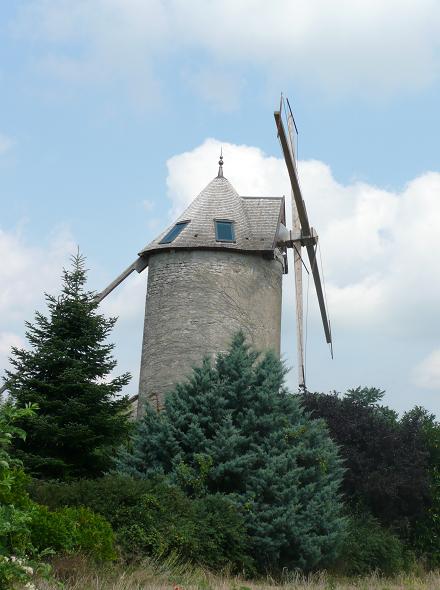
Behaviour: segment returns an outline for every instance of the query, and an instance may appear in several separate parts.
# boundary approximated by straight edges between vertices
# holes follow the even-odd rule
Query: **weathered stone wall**
[[[241,328],[250,342],[257,350],[274,349],[279,355],[280,345],[282,289],[282,265],[280,261],[264,259],[261,255],[229,251],[176,250],[169,252],[158,252],[150,256],[144,332],[140,375],[138,415],[142,415],[144,404],[147,399],[156,407],[162,404],[164,394],[191,372],[191,366],[200,363],[203,357],[227,350],[233,334]]]

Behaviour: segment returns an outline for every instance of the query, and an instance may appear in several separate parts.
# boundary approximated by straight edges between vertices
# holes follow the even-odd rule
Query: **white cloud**
[[[8,359],[11,346],[23,346],[24,340],[25,320],[32,321],[35,309],[43,309],[45,304],[44,292],[58,292],[62,268],[67,264],[69,255],[76,251],[76,247],[68,231],[62,228],[53,232],[46,242],[40,242],[37,246],[26,239],[23,227],[11,231],[0,230],[0,316],[1,320],[0,331],[0,374],[8,365]]]
[[[60,229],[54,232],[44,244],[36,245],[29,243],[26,239],[22,229],[7,231],[0,229],[0,258],[2,262],[0,266],[0,283],[2,287],[0,294],[0,316],[4,320],[27,319],[37,303],[44,300],[44,291],[50,292],[59,286],[62,267],[68,261],[68,256],[77,249],[68,231],[64,229]]]
[[[0,356],[8,356],[10,353],[12,347],[24,347],[24,342],[23,338],[16,334],[12,332],[0,332]]]
[[[14,146],[15,145],[15,141],[11,138],[5,135],[0,133],[0,156],[4,155],[5,154],[11,150]]]
[[[147,271],[141,273],[134,272],[121,284],[102,302],[101,307],[102,312],[107,316],[115,317],[119,317],[117,325],[121,323],[129,323],[135,320],[143,323],[142,315],[144,310],[146,289]]]
[[[348,92],[363,96],[381,97],[397,91],[414,92],[438,79],[440,54],[440,4],[435,0],[402,1],[398,0],[361,0],[329,2],[325,0],[251,0],[212,2],[200,0],[60,0],[30,0],[21,11],[14,28],[22,37],[44,42],[39,61],[51,74],[74,81],[85,80],[87,84],[112,80],[123,82],[135,96],[147,98],[151,92],[157,92],[159,65],[154,66],[164,54],[192,57],[199,52],[200,57],[213,59],[217,64],[262,68],[268,81],[281,77],[285,83],[301,80],[330,94]],[[207,87],[204,81],[209,76],[206,71],[189,78],[189,83],[210,101],[214,99],[215,88]],[[236,100],[237,94],[218,87],[218,80],[212,77],[224,104]]]
[[[438,74],[440,7],[435,0],[402,3],[397,0],[359,0],[348,2],[341,0],[329,3],[325,0],[279,0],[269,3],[262,0],[250,0],[238,3],[233,0],[212,4],[209,11],[205,9],[203,0],[191,2],[192,10],[186,22],[186,35],[216,55],[235,61],[240,59],[252,64],[262,64],[270,74],[275,73],[291,80],[299,76],[333,93],[346,90],[377,95],[403,88],[409,83],[414,88],[430,83]],[[187,3],[178,0],[177,5],[181,7]],[[214,21],[222,24],[217,27],[211,27]]]
[[[413,382],[419,387],[429,389],[440,390],[440,348],[433,351],[414,368],[413,373]]]
[[[210,181],[217,173],[220,150],[223,149],[225,175],[242,195],[269,195],[288,194],[288,179],[283,162],[277,158],[265,156],[259,148],[243,145],[237,145],[208,138],[203,144],[190,151],[170,158],[167,162],[168,173],[167,180],[168,194],[172,202],[174,215],[180,213]]]

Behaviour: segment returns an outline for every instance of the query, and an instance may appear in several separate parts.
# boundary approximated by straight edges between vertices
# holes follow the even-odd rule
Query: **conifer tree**
[[[86,273],[84,257],[78,253],[72,260],[72,269],[63,271],[63,283],[60,297],[45,294],[49,316],[36,311],[34,323],[26,322],[26,336],[30,349],[13,348],[11,360],[13,370],[6,372],[6,382],[12,398],[18,407],[24,407],[30,403],[39,405],[38,413],[23,419],[20,425],[27,433],[27,439],[16,444],[16,454],[34,476],[55,478],[96,477],[111,466],[113,452],[127,436],[130,428],[128,416],[129,408],[128,398],[117,395],[130,379],[129,373],[110,379],[110,374],[117,364],[111,355],[114,345],[106,342],[117,318],[107,319],[97,311],[98,304],[92,292],[85,291]]]
[[[164,474],[191,494],[220,493],[229,495],[243,509],[252,543],[252,553],[261,568],[298,567],[305,570],[324,565],[335,557],[345,529],[345,522],[341,515],[339,488],[343,473],[336,445],[332,442],[322,421],[312,420],[303,412],[296,397],[288,393],[284,386],[285,367],[272,352],[260,357],[247,346],[243,334],[239,333],[234,338],[229,352],[218,356],[214,365],[208,359],[166,397],[164,409],[159,414],[149,406],[133,438],[132,450],[123,452],[118,463],[120,472],[146,478],[158,474]]]

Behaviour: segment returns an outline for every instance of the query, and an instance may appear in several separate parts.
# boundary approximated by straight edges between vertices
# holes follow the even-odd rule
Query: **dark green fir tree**
[[[113,345],[106,341],[117,318],[108,319],[97,312],[98,305],[93,292],[86,291],[86,271],[84,258],[78,253],[72,260],[72,269],[63,271],[63,284],[60,296],[46,295],[48,316],[36,311],[34,323],[26,322],[28,349],[12,348],[12,370],[5,373],[9,393],[19,408],[31,403],[37,404],[39,409],[35,415],[25,418],[20,426],[27,432],[26,440],[17,442],[16,453],[33,476],[51,478],[96,477],[111,467],[114,450],[127,438],[130,428],[128,398],[117,396],[130,379],[128,372],[112,379],[108,378],[117,364],[112,355]]]
[[[208,359],[166,397],[164,410],[159,413],[148,407],[134,437],[131,451],[124,451],[118,462],[120,472],[146,478],[162,473],[194,496],[215,493],[226,494],[236,502],[244,513],[252,545],[252,555],[262,570],[286,567],[307,570],[316,567],[323,567],[336,556],[345,530],[345,520],[341,516],[341,502],[339,492],[343,472],[336,445],[332,442],[322,421],[312,420],[303,411],[296,397],[288,393],[284,387],[285,367],[274,354],[268,353],[261,357],[247,346],[242,333],[235,336],[228,353],[219,355],[213,365]]]

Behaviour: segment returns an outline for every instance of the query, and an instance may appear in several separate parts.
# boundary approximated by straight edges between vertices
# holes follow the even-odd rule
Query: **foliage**
[[[400,572],[408,570],[411,562],[410,556],[401,540],[389,530],[381,526],[377,519],[367,514],[359,514],[349,517],[348,535],[341,553],[343,557],[336,566],[340,573],[351,576],[367,575],[373,572],[378,572],[384,575],[395,575]]]
[[[409,531],[425,512],[430,502],[430,482],[428,464],[429,457],[420,425],[414,420],[399,420],[396,413],[385,406],[380,405],[384,392],[374,388],[358,388],[348,392],[344,397],[334,394],[305,393],[300,395],[301,400],[313,418],[324,418],[328,425],[331,435],[340,447],[346,468],[343,484],[343,490],[350,505],[355,509],[359,508],[370,513],[386,526],[394,526],[402,537],[408,537]]]
[[[37,408],[37,406],[28,405],[21,409],[15,408],[10,402],[0,403],[0,503],[4,505],[13,503],[15,504],[24,502],[27,496],[24,483],[26,479],[21,468],[21,463],[10,456],[9,449],[14,437],[25,440],[26,436],[25,431],[16,425],[17,421],[32,416]]]
[[[209,494],[226,494],[243,509],[251,540],[252,554],[261,568],[287,567],[308,569],[326,564],[335,556],[344,533],[344,521],[340,514],[339,485],[342,478],[342,470],[336,446],[330,439],[323,422],[309,419],[302,410],[297,399],[286,391],[284,384],[285,369],[275,354],[268,353],[261,357],[247,346],[242,333],[234,337],[229,353],[218,356],[213,366],[207,358],[187,381],[180,384],[166,397],[164,410],[158,414],[148,407],[133,440],[133,450],[124,452],[119,459],[119,471],[138,477],[149,478],[157,474],[164,474],[196,498]]]
[[[96,312],[98,305],[94,293],[85,291],[86,273],[83,257],[78,254],[73,259],[72,270],[64,270],[62,291],[59,297],[46,295],[49,316],[36,311],[34,324],[27,322],[26,336],[31,348],[27,350],[13,347],[11,362],[14,370],[6,372],[9,392],[19,407],[25,407],[29,402],[38,404],[40,410],[38,414],[23,416],[19,425],[28,432],[27,438],[16,443],[17,455],[33,475],[60,478],[83,476],[95,477],[110,467],[113,450],[125,439],[129,430],[129,406],[127,397],[120,398],[116,396],[131,377],[127,374],[109,380],[108,377],[117,364],[111,355],[113,345],[105,342],[115,324],[116,318],[107,319]]]
[[[141,495],[151,490],[151,481],[111,474],[97,479],[83,479],[66,482],[39,480],[33,479],[29,485],[29,492],[33,500],[54,510],[66,506],[85,506],[95,512],[104,516],[110,522],[118,509],[122,507],[135,505]]]
[[[14,437],[25,438],[25,432],[16,426],[15,422],[33,414],[35,407],[29,406],[21,409],[17,409],[9,403],[0,403],[0,589],[14,588],[19,584],[29,583],[35,573],[47,573],[47,568],[39,561],[30,539],[31,503],[25,490],[25,484],[26,479],[21,468],[20,462],[11,458],[8,450]]]
[[[411,536],[411,544],[415,549],[419,556],[423,556],[427,561],[429,567],[440,568],[440,423],[436,421],[435,416],[422,407],[416,407],[403,415],[402,423],[412,425],[421,429],[425,445],[428,451],[428,464],[430,484],[430,504],[424,515],[417,522]]]
[[[247,555],[247,539],[244,523],[234,504],[225,497],[218,495],[192,500],[176,486],[171,486],[164,483],[155,483],[149,492],[139,497],[136,504],[117,511],[114,520],[114,526],[118,533],[118,539],[126,555],[150,555],[163,558],[175,553],[180,559],[204,565],[214,570],[227,566],[240,570],[245,567],[249,571],[252,562]]]
[[[163,558],[176,553],[181,559],[204,565],[214,570],[227,566],[237,569],[251,571],[252,563],[246,553],[248,541],[243,517],[231,501],[219,495],[208,496],[194,500],[189,498],[182,490],[159,479],[149,480],[112,475],[94,480],[80,480],[67,483],[33,481],[31,488],[31,495],[40,502],[47,502],[53,508],[64,506],[86,506],[106,517],[111,523],[116,533],[116,538],[126,558],[131,560],[148,555]]]
[[[9,556],[0,554],[0,589],[5,590],[23,588],[31,590],[36,588],[32,581],[35,577],[42,578],[40,577],[49,578],[50,572],[50,566],[38,560],[34,560],[27,557],[18,557],[14,555]]]
[[[52,512],[46,506],[34,505],[30,527],[32,545],[38,549],[50,549],[56,553],[73,552],[83,552],[94,559],[102,561],[109,561],[116,557],[114,546],[114,535],[110,525],[101,515],[95,514],[90,510],[82,507],[76,508],[61,508]]]
[[[30,499],[26,489],[29,479],[25,474],[19,460],[10,457],[8,451],[14,436],[25,438],[25,432],[14,424],[18,421],[34,414],[36,406],[28,406],[22,409],[14,407],[11,403],[0,404],[0,589],[6,589],[20,587],[31,582],[35,575],[49,575],[50,568],[40,560],[49,550],[62,551],[85,551],[90,555],[102,560],[114,558],[113,534],[109,524],[103,518],[86,509],[66,509],[52,512],[46,507],[40,506]]]

